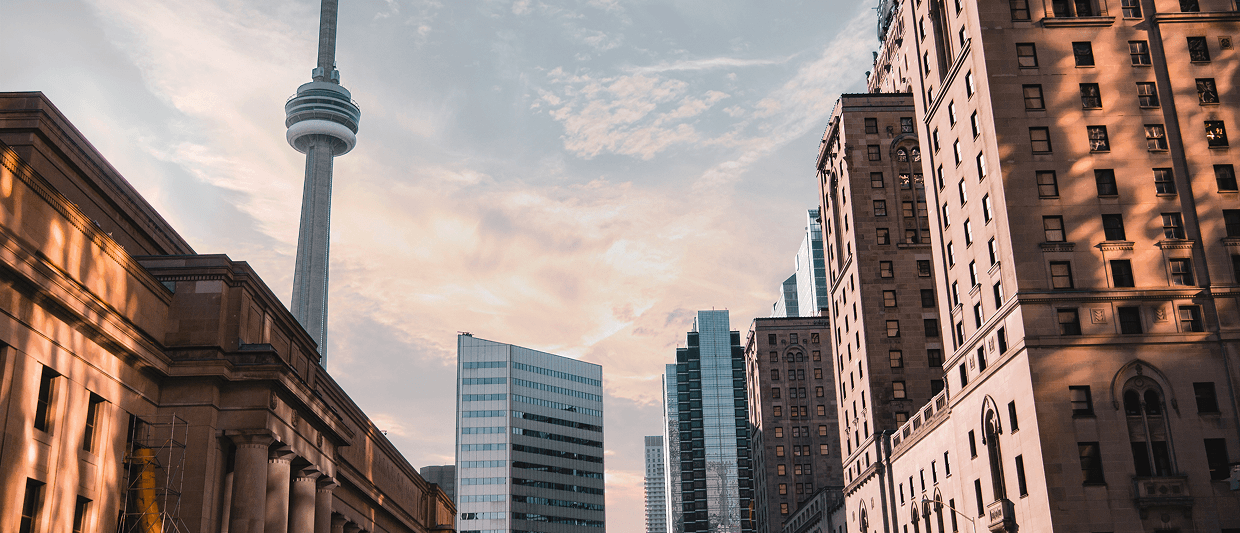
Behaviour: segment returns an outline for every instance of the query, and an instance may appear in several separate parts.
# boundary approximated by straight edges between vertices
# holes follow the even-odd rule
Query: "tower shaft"
[[[318,69],[314,77],[315,81],[332,81],[332,73],[335,68],[336,32],[338,8],[338,0],[323,0],[321,8],[317,64]]]
[[[328,298],[328,274],[330,218],[334,144],[339,142],[326,135],[311,135],[305,139],[307,143],[305,177],[292,298],[292,311],[294,315],[318,344],[320,354],[326,362],[326,346]]]

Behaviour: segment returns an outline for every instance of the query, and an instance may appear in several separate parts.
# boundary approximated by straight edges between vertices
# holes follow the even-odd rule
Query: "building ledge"
[[[1165,239],[1157,243],[1158,247],[1164,250],[1177,249],[1192,249],[1195,245],[1195,241],[1187,239]]]
[[[1224,246],[1231,247],[1240,247],[1240,237],[1227,237],[1220,240]]]
[[[1131,241],[1108,241],[1097,244],[1095,247],[1102,251],[1133,251],[1135,243]]]
[[[1236,11],[1225,11],[1223,12],[1180,12],[1158,13],[1154,16],[1155,23],[1200,23],[1209,22],[1240,21],[1240,12]]]
[[[1045,17],[1041,22],[1044,27],[1104,27],[1113,25],[1115,20],[1115,16],[1091,16],[1087,17]]]
[[[1039,245],[1043,252],[1072,252],[1074,249],[1075,243],[1071,242],[1044,242]]]

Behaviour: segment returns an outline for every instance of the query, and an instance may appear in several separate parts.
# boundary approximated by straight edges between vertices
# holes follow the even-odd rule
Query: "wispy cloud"
[[[631,72],[643,74],[683,71],[698,71],[720,69],[736,69],[762,66],[781,65],[789,61],[791,57],[775,59],[746,59],[730,57],[716,57],[700,59],[665,62],[654,65],[630,67],[626,70]]]

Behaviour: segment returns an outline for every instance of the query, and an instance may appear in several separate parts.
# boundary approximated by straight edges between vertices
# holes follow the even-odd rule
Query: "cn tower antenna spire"
[[[333,165],[334,157],[348,153],[355,145],[361,111],[348,92],[340,83],[339,73],[335,67],[335,53],[338,0],[322,0],[317,65],[312,72],[312,81],[299,87],[296,94],[285,105],[286,114],[287,140],[297,150],[306,155],[305,177],[292,297],[292,312],[317,344],[322,367],[327,367],[327,329],[330,211]]]

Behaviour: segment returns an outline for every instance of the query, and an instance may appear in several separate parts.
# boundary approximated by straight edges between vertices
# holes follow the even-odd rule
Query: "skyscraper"
[[[645,444],[645,477],[644,481],[645,491],[646,533],[666,533],[667,518],[663,436],[645,436],[644,440]]]
[[[299,87],[296,94],[285,104],[288,143],[307,156],[292,297],[292,313],[317,343],[322,366],[327,367],[327,337],[330,213],[333,159],[350,151],[355,145],[361,112],[348,91],[340,85],[339,74],[335,67],[336,28],[338,0],[322,0],[317,65],[312,72],[312,81]]]
[[[686,347],[676,349],[676,365],[668,365],[665,380],[665,418],[668,422],[669,444],[668,458],[669,523],[674,532],[748,533],[754,531],[752,500],[753,496],[749,449],[744,353],[739,332],[729,330],[728,310],[718,311],[699,311],[692,330],[687,334]]]
[[[458,336],[456,499],[462,531],[486,531],[499,532],[536,531],[562,533],[604,530],[603,416],[601,366],[464,334]]]
[[[781,284],[779,298],[772,308],[771,317],[820,317],[829,304],[830,299],[823,239],[822,224],[819,207],[807,210],[805,231],[801,244],[793,263],[794,273]]]

